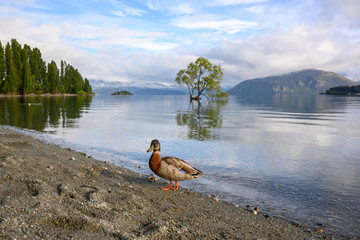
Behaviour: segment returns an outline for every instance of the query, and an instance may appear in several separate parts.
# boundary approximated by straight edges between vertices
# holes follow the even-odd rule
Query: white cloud
[[[265,7],[261,5],[256,5],[258,6],[254,6],[246,8],[245,9],[245,10],[252,13],[261,14],[265,12]]]
[[[342,73],[345,69],[348,74],[348,77],[353,80],[359,80],[359,77],[353,73],[358,71],[356,66],[360,64],[360,44],[356,43],[343,42],[344,36],[334,35],[321,26],[307,25],[294,26],[290,31],[274,31],[267,34],[254,36],[247,39],[231,40],[223,40],[218,47],[211,47],[197,51],[197,55],[203,55],[223,60],[224,61],[225,77],[229,85],[233,85],[243,80],[259,77],[265,77],[271,75],[275,75],[308,68],[315,68]]]
[[[130,16],[141,16],[147,13],[146,11],[138,9],[127,7],[126,7],[122,10],[118,10],[111,12],[115,15],[123,17]]]
[[[247,29],[259,29],[260,27],[258,23],[254,21],[246,21],[233,18],[225,19],[220,19],[220,16],[204,15],[198,15],[194,16],[185,16],[174,19],[172,23],[175,26],[187,29],[205,29],[219,32],[220,33],[234,34],[243,31]]]
[[[129,10],[123,5],[117,5],[111,10],[124,16],[120,18],[94,10],[65,16],[48,14],[44,9],[38,12],[29,12],[16,7],[21,5],[0,5],[0,39],[3,44],[13,38],[17,39],[21,44],[26,44],[40,49],[46,62],[65,60],[78,69],[84,77],[109,81],[120,81],[144,86],[152,82],[172,86],[177,72],[202,55],[215,64],[221,64],[225,71],[223,86],[231,87],[243,80],[280,74],[307,68],[317,68],[345,74],[352,80],[360,80],[360,30],[358,6],[349,7],[350,0],[344,2],[330,1],[316,2],[316,8],[311,1],[294,6],[275,5],[268,3],[261,5],[250,5],[261,1],[212,1],[222,7],[208,9],[205,0],[201,6],[188,3],[181,4],[167,1],[153,1],[146,3],[149,11],[157,10],[160,17],[153,19],[143,9],[138,12]],[[230,6],[230,11],[225,5],[250,4],[241,7],[243,19],[239,19],[239,15],[231,14],[232,9],[240,6]],[[249,11],[258,13],[255,18],[245,18]],[[220,12],[216,10],[226,8],[229,12]],[[26,4],[37,5],[37,1],[31,1]],[[272,13],[271,9],[277,9],[276,15]],[[174,10],[178,15],[168,13]],[[318,9],[317,11],[306,11],[309,9]],[[141,15],[141,19],[133,17]],[[251,35],[246,30],[252,30]]]
[[[209,5],[216,6],[225,6],[232,5],[247,4],[251,4],[267,2],[269,0],[211,0],[213,1],[209,2]]]
[[[173,7],[170,7],[170,11],[174,14],[179,15],[183,15],[183,14],[187,15],[188,14],[192,14],[196,12],[194,8],[193,8],[191,3],[187,2]]]

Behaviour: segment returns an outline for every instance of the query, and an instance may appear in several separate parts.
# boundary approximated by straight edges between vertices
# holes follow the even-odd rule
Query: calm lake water
[[[181,187],[192,188],[196,191],[217,196],[226,201],[243,206],[259,207],[262,212],[315,228],[322,228],[325,232],[338,233],[356,239],[360,238],[360,97],[339,97],[319,95],[311,96],[285,96],[279,95],[259,98],[232,97],[226,102],[203,101],[201,105],[196,103],[190,104],[187,96],[115,96],[0,98],[0,124],[24,128],[27,133],[46,140],[82,151],[99,159],[106,160],[120,166],[129,168],[144,174],[152,174],[147,165],[150,154],[146,152],[152,139],[159,139],[163,156],[170,155],[184,159],[204,172],[204,178],[179,183]]]

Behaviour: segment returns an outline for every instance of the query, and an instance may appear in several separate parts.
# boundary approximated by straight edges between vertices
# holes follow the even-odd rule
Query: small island
[[[124,91],[117,91],[111,94],[112,95],[134,95],[132,93],[126,90],[122,90]]]
[[[323,93],[321,94],[331,95],[355,95],[360,96],[360,85],[357,85],[353,86],[344,86],[334,87],[327,90],[325,91],[327,92]]]

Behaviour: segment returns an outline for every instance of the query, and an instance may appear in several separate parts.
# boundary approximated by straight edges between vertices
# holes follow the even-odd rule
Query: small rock
[[[120,171],[115,171],[116,173],[121,174],[123,173]]]
[[[216,198],[212,198],[217,202],[221,201],[219,199],[219,198],[215,197]]]
[[[253,209],[249,209],[247,210],[254,214],[258,214],[259,213],[259,209],[260,208],[256,207]]]
[[[157,177],[153,176],[147,176],[146,179],[150,182],[155,182],[159,179]]]
[[[93,208],[100,209],[104,209],[108,208],[108,204],[105,202],[93,202],[88,205],[92,206]]]
[[[316,232],[320,233],[323,233],[323,229],[320,229]]]
[[[239,205],[237,204],[233,205],[238,208],[239,208]]]
[[[166,233],[168,228],[166,226],[162,226],[159,228],[159,232],[162,234],[165,234]]]
[[[303,226],[301,224],[294,222],[292,222],[292,226],[293,225],[296,227],[301,228]]]
[[[74,157],[72,157],[68,160],[73,160],[73,161],[77,159]]]

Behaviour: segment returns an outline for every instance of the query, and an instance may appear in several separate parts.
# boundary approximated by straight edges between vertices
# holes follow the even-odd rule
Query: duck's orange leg
[[[171,186],[173,182],[171,179],[169,186],[167,188],[159,187],[163,190],[170,190]]]
[[[173,188],[170,189],[177,190],[178,190],[178,186],[179,188],[178,183],[179,182],[175,181],[175,185],[177,185]]]

